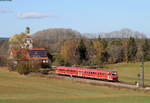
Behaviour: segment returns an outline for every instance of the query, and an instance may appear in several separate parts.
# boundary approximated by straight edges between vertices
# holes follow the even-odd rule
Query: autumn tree
[[[61,66],[65,65],[65,62],[63,56],[60,55],[60,53],[56,53],[58,54],[55,54],[53,58],[54,60],[53,61],[53,65],[57,66]]]
[[[111,63],[115,63],[122,62],[124,58],[124,48],[121,46],[120,46],[113,45],[109,46],[107,50],[108,50],[109,57],[108,62]]]
[[[23,33],[19,34],[16,34],[9,39],[10,47],[13,48],[19,48],[23,47],[25,39],[26,37],[27,39],[27,34]]]
[[[115,63],[122,62],[124,59],[125,51],[124,53],[125,50],[123,46],[123,39],[109,39],[108,42],[107,53],[108,51],[109,57],[108,62],[111,63]]]
[[[67,42],[66,40],[61,48],[60,53],[60,57],[61,55],[64,61],[64,64],[67,65],[79,64],[80,61],[78,52],[77,51],[77,45],[78,43],[77,42],[79,41],[75,40],[67,40]]]
[[[95,54],[93,58],[93,64],[99,64],[106,63],[108,59],[107,45],[107,44],[106,40],[100,38],[98,39],[94,41],[93,40],[93,44],[95,49]]]

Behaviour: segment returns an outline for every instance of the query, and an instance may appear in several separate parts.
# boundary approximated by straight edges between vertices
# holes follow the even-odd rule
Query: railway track
[[[86,83],[99,86],[106,86],[120,88],[124,88],[136,90],[145,90],[150,91],[150,87],[146,87],[142,88],[136,85],[126,83],[119,81],[121,82],[111,82],[99,80],[91,79],[83,78],[71,77],[67,76],[63,76],[55,74],[49,74],[48,77],[53,77],[54,78],[67,80],[71,80],[82,83]]]

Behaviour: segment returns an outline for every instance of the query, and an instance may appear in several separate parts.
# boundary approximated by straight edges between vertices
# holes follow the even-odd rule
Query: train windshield
[[[29,53],[30,56],[33,57],[47,57],[45,50],[30,50]]]
[[[113,72],[112,75],[115,75],[113,76],[117,75],[117,72]]]

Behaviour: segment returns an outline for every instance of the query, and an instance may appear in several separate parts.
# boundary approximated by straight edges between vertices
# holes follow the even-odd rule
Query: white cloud
[[[21,13],[17,15],[18,18],[27,19],[33,19],[40,18],[38,19],[43,18],[56,16],[51,14],[45,13],[41,13],[33,12],[29,12],[27,13]]]

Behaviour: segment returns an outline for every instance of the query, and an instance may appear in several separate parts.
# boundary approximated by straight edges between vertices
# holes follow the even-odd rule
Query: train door
[[[78,71],[78,76],[82,76],[82,71]]]
[[[112,80],[112,78],[111,73],[108,73],[107,78],[108,80]]]

